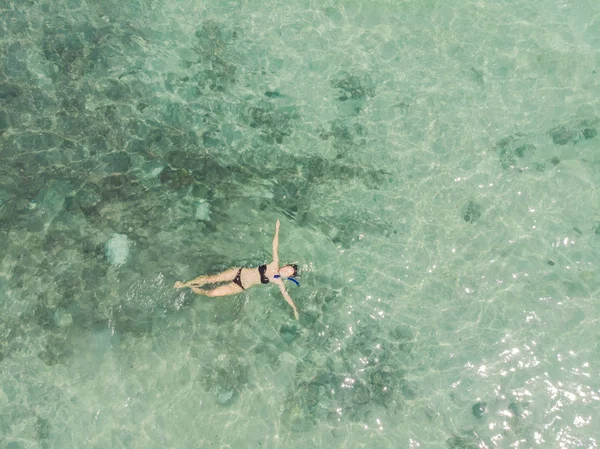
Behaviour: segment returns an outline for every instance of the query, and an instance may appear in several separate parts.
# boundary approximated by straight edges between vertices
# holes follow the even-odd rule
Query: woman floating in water
[[[298,319],[298,311],[293,301],[287,292],[281,278],[286,278],[299,286],[299,282],[293,277],[297,275],[298,270],[297,265],[291,264],[279,268],[278,245],[278,237],[280,225],[279,219],[276,223],[276,228],[272,246],[272,253],[273,259],[271,263],[262,265],[257,268],[242,268],[236,267],[212,276],[200,276],[194,279],[184,283],[179,281],[175,283],[174,288],[178,289],[188,287],[196,294],[212,297],[225,296],[232,295],[240,293],[253,285],[273,283],[277,284],[283,296],[287,302],[292,308],[296,319]],[[228,284],[220,286],[210,290],[200,289],[206,284],[224,283],[222,282],[229,282]]]

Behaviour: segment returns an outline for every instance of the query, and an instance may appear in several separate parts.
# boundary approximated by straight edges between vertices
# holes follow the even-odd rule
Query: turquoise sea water
[[[600,405],[598,326],[600,319],[600,7],[596,1],[287,1],[1,0],[0,13],[0,448],[466,448],[598,448]],[[255,266],[269,260],[275,220],[281,219],[280,258],[301,266],[301,287],[287,286],[301,313],[298,323],[275,287],[257,287],[230,298],[204,298],[171,289],[174,282],[236,266]]]

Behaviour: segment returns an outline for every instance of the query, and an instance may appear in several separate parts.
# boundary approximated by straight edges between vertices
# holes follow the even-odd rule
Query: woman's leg
[[[240,286],[234,283],[229,283],[231,284],[224,285],[211,290],[206,290],[195,287],[191,287],[191,289],[195,294],[208,296],[211,297],[227,296],[237,294],[242,292],[244,290]]]
[[[190,287],[194,286],[196,287],[200,287],[205,284],[209,284],[230,281],[234,279],[239,269],[240,268],[233,268],[217,274],[209,276],[202,275],[192,280],[185,283],[180,282],[176,282],[174,288],[178,289],[179,288]]]

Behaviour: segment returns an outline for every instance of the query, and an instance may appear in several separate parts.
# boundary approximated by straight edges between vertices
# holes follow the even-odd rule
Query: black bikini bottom
[[[241,277],[242,268],[240,268],[237,273],[235,277],[232,282],[238,285],[243,290],[245,290],[242,284]]]

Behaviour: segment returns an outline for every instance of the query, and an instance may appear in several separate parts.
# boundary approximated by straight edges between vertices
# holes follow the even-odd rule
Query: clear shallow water
[[[76,1],[5,3],[0,6],[0,256],[0,444],[9,448],[100,447],[290,447],[349,448],[596,447],[599,391],[597,340],[600,230],[599,81],[600,8],[593,2],[531,4],[527,2],[385,2],[351,3],[222,2],[211,6],[189,2],[102,2],[93,5]],[[268,259],[275,219],[282,219],[281,259],[299,262],[304,270],[301,289],[289,288],[302,314],[298,324],[274,289],[256,288],[230,299],[197,299],[171,290],[174,281],[240,264],[252,266]],[[130,242],[126,256],[106,244],[124,241]]]

